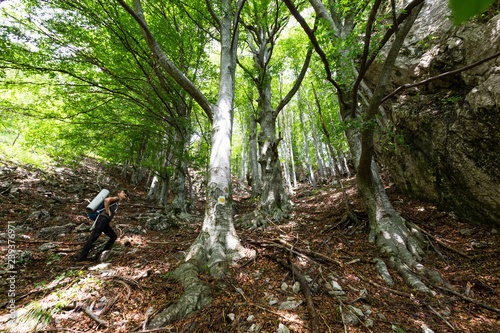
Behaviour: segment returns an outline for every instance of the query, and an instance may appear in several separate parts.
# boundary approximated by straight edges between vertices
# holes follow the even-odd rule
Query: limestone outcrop
[[[444,208],[453,211],[459,220],[492,225],[500,225],[500,56],[472,69],[404,91],[384,104],[390,126],[379,133],[377,144],[378,161],[389,170],[391,180],[403,191],[419,198],[432,201]],[[453,27],[445,1],[433,0],[422,10],[422,16],[414,27],[393,76],[393,88],[405,83],[413,83],[472,64],[500,51],[500,15],[481,19],[485,22],[474,21]],[[369,74],[368,78],[375,76],[380,69],[375,66]]]

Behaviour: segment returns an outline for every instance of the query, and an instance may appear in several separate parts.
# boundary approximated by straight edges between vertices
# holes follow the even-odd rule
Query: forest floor
[[[385,284],[374,269],[373,258],[382,257],[375,245],[369,243],[361,199],[355,185],[355,179],[344,179],[349,199],[361,218],[360,226],[343,220],[345,210],[339,186],[327,185],[315,190],[308,186],[300,186],[291,197],[295,207],[289,219],[279,226],[273,223],[266,230],[248,230],[239,227],[239,217],[255,208],[246,188],[238,184],[234,185],[235,222],[241,242],[255,256],[243,259],[231,267],[232,274],[224,280],[214,280],[202,269],[201,279],[213,289],[213,303],[186,319],[168,326],[165,332],[277,332],[281,323],[292,332],[310,332],[315,317],[318,332],[500,332],[500,264],[500,240],[496,229],[459,222],[452,213],[440,210],[432,204],[405,197],[392,186],[386,188],[390,199],[402,216],[417,225],[430,237],[429,255],[423,260],[425,265],[438,271],[454,288],[455,294],[435,286],[436,295],[432,296],[409,289],[398,275],[389,267],[395,285]],[[19,254],[31,249],[32,257],[9,268],[3,264],[0,268],[0,332],[10,327],[14,332],[55,331],[86,332],[113,332],[150,331],[143,327],[146,317],[178,299],[182,293],[181,285],[171,276],[200,230],[203,216],[204,200],[201,192],[197,198],[193,218],[167,230],[142,233],[126,233],[132,227],[144,226],[144,216],[154,210],[154,203],[146,201],[143,185],[132,188],[117,170],[94,165],[81,166],[76,170],[65,168],[43,171],[0,161],[0,229],[1,258],[7,262],[9,228],[15,225],[15,247]],[[57,239],[57,248],[47,251],[40,250],[39,246],[45,242],[35,237],[41,228],[56,225],[90,223],[85,214],[86,202],[75,189],[75,184],[92,183],[99,174],[106,174],[119,185],[129,190],[130,200],[121,205],[113,224],[125,249],[119,256],[112,257],[107,265],[79,266],[75,264],[75,255],[86,239],[75,241],[76,233],[61,234]],[[307,277],[312,293],[311,298],[313,307],[309,306],[304,292],[291,289],[300,274]],[[279,264],[276,258],[293,263],[300,270],[297,276]],[[9,306],[13,301],[17,310],[18,321],[15,327],[9,319]],[[336,280],[337,292],[324,286],[331,280]],[[33,218],[32,211],[48,211],[49,217],[43,215]],[[292,309],[281,309],[284,301],[288,301]],[[86,200],[94,192],[85,191]],[[15,298],[8,294],[15,289]]]

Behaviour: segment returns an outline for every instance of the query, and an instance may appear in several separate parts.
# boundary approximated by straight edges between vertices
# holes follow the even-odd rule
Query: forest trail
[[[328,185],[315,190],[302,185],[291,198],[294,204],[292,215],[281,225],[273,224],[265,230],[240,229],[238,218],[256,207],[249,199],[249,191],[235,182],[233,197],[235,201],[235,222],[238,234],[249,255],[232,267],[232,275],[223,280],[215,280],[206,273],[199,277],[212,288],[214,303],[189,318],[169,326],[166,332],[274,332],[310,332],[313,325],[319,332],[423,332],[427,326],[427,332],[500,332],[500,316],[495,310],[500,307],[499,230],[462,223],[433,205],[404,197],[393,187],[385,188],[392,202],[401,215],[421,228],[432,242],[432,252],[424,260],[425,265],[436,269],[455,289],[455,294],[445,291],[442,286],[432,287],[438,293],[434,297],[410,290],[398,275],[391,270],[394,286],[387,285],[376,272],[373,261],[381,255],[375,245],[368,243],[362,202],[352,178],[345,183],[351,204],[361,218],[362,224],[353,225],[343,219],[344,207],[338,186]],[[15,248],[21,261],[15,264],[15,305],[19,315],[31,308],[31,315],[25,326],[27,332],[70,329],[74,332],[121,332],[144,331],[144,322],[166,305],[177,300],[182,293],[180,286],[170,275],[196,237],[203,220],[204,198],[198,194],[194,213],[185,220],[180,220],[161,231],[148,230],[146,221],[161,211],[145,199],[144,185],[131,188],[116,169],[106,169],[96,164],[88,164],[77,169],[61,168],[45,171],[27,168],[0,161],[0,219],[4,230],[0,230],[0,250],[7,263],[9,228],[15,233]],[[128,189],[130,200],[122,205],[113,225],[119,237],[112,257],[105,263],[84,267],[75,265],[75,256],[89,235],[83,231],[92,224],[85,214],[86,198],[80,193],[93,193],[96,180]],[[1,269],[0,329],[8,326],[11,280],[6,281],[12,270],[4,265]],[[40,239],[42,227],[73,225],[50,240]],[[36,323],[36,313],[46,313],[47,323]],[[97,240],[102,244],[108,238],[103,235]]]

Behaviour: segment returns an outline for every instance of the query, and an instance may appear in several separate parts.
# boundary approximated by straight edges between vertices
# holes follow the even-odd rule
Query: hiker
[[[104,199],[104,210],[100,214],[97,219],[93,230],[85,244],[81,250],[76,263],[84,263],[88,262],[87,256],[93,244],[102,233],[106,234],[109,238],[109,239],[105,246],[103,251],[110,250],[117,237],[115,231],[111,228],[110,223],[116,212],[118,208],[120,201],[127,198],[127,191],[122,189],[118,192],[116,197],[108,197]],[[112,204],[117,203],[114,205]]]

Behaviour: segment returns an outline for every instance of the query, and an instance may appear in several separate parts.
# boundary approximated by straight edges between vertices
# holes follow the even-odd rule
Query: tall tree
[[[410,286],[425,292],[432,293],[411,270],[413,269],[426,276],[441,281],[439,274],[428,269],[420,263],[424,250],[424,239],[412,224],[404,220],[393,207],[386,194],[374,160],[373,135],[376,123],[376,116],[392,72],[399,51],[407,34],[423,5],[424,0],[412,0],[387,28],[382,26],[379,18],[383,11],[380,0],[361,2],[345,2],[327,1],[326,5],[320,0],[309,0],[318,18],[322,19],[321,39],[317,36],[297,10],[291,0],[284,0],[287,6],[308,35],[324,65],[327,79],[336,89],[339,101],[341,114],[344,121],[353,124],[346,131],[357,174],[357,183],[369,216],[369,240],[377,243],[385,252],[389,252],[392,264]],[[359,106],[357,100],[360,93],[359,87],[368,68],[375,59],[381,56],[385,59],[382,73],[378,79],[375,90],[369,100],[368,106]],[[357,36],[364,34],[362,49],[358,47],[360,41]],[[387,44],[388,50],[386,55],[379,51]],[[372,42],[377,37],[378,43]],[[336,77],[332,76],[335,69]],[[387,43],[393,37],[392,43]]]
[[[228,263],[241,255],[242,248],[234,227],[232,212],[231,166],[231,140],[233,116],[236,60],[238,37],[239,16],[245,1],[223,0],[217,3],[203,2],[209,16],[203,17],[212,29],[211,33],[218,33],[214,37],[220,44],[220,75],[217,101],[212,105],[204,93],[178,69],[163,50],[167,45],[160,45],[148,26],[140,0],[133,0],[134,8],[129,7],[123,0],[117,0],[120,4],[137,22],[151,51],[161,67],[200,105],[212,122],[212,131],[211,150],[207,181],[205,214],[202,230],[192,245],[184,263],[176,269],[175,274],[183,283],[185,291],[177,303],[158,314],[151,322],[150,327],[159,327],[169,322],[186,316],[211,302],[210,289],[199,281],[197,274],[200,267],[207,265],[212,275],[218,278],[228,274]],[[196,3],[192,10],[197,10],[201,7],[201,3]]]
[[[272,92],[272,84],[273,74],[277,68],[278,64],[273,64],[272,58],[278,38],[288,22],[289,16],[283,9],[283,5],[279,2],[268,0],[264,1],[251,1],[248,5],[244,23],[247,34],[247,44],[252,56],[254,70],[247,69],[241,61],[239,64],[249,76],[257,88],[258,96],[258,116],[257,121],[260,125],[260,131],[258,135],[259,151],[259,161],[262,172],[262,191],[259,198],[258,209],[266,215],[277,221],[282,221],[288,214],[291,208],[291,204],[283,184],[282,171],[278,151],[278,147],[281,137],[276,138],[276,119],[283,108],[287,105],[298,89],[306,73],[312,53],[312,48],[308,51],[303,64],[302,69],[294,84],[286,96],[277,103],[273,103]],[[252,223],[254,227],[267,224],[266,219],[261,218],[260,213],[255,213]]]

